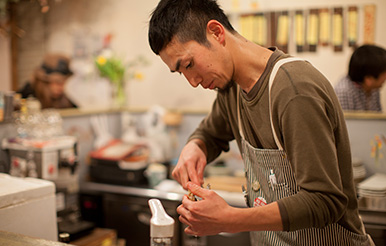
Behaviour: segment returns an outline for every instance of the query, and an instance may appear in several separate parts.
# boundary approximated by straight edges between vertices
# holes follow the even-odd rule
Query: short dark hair
[[[364,45],[357,48],[353,53],[350,60],[349,65],[349,70],[348,74],[351,80],[360,84],[363,83],[365,76],[371,76],[377,79],[381,73],[386,72],[386,50],[380,47],[373,45]]]
[[[154,53],[158,55],[161,50],[167,46],[173,37],[177,37],[181,43],[194,40],[201,44],[208,45],[208,41],[206,37],[206,27],[208,22],[213,19],[219,21],[225,28],[233,33],[235,31],[224,13],[215,0],[161,0],[151,15],[149,26],[148,37],[150,46]]]

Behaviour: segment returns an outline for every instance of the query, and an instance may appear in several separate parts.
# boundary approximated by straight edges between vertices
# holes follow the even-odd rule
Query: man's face
[[[378,77],[379,78],[375,78],[371,76],[369,76],[365,77],[365,82],[367,82],[366,85],[372,90],[376,89],[380,89],[383,85],[386,80],[386,72],[382,72]]]
[[[67,78],[67,77],[60,75],[56,74],[52,74],[50,77],[50,82],[48,82],[48,85],[50,93],[51,98],[56,99],[60,98],[64,93],[65,86]]]
[[[175,37],[160,53],[160,57],[169,68],[171,72],[178,72],[183,74],[190,84],[194,87],[201,86],[206,89],[224,89],[228,87],[232,78],[233,70],[233,66],[225,49],[225,48],[209,36],[208,39],[211,45],[209,47],[200,44],[195,41],[189,41],[185,43],[181,43]]]
[[[375,79],[374,84],[375,87],[377,88],[381,88],[386,80],[386,72],[382,73],[377,77],[379,78]]]

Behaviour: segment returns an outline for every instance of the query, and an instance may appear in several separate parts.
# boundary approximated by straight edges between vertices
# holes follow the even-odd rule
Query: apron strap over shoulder
[[[271,88],[276,75],[280,67],[281,66],[286,63],[294,61],[304,61],[303,59],[291,57],[290,58],[286,58],[282,59],[277,62],[276,63],[273,68],[269,79],[269,105],[270,121],[274,139],[277,146],[280,150],[284,150],[279,140],[278,139],[276,132],[273,126],[272,116],[271,105]],[[244,134],[241,123],[240,108],[240,88],[238,84],[237,86],[237,112],[239,131],[240,135],[244,140]]]
[[[303,59],[292,57],[287,58],[281,59],[277,62],[276,62],[272,70],[269,80],[269,105],[270,121],[274,139],[277,146],[279,150],[283,150],[283,148],[279,140],[278,139],[276,132],[273,125],[272,116],[272,111],[271,106],[272,108],[271,101],[271,88],[273,84],[273,82],[280,67],[284,64],[289,62],[298,61],[304,61]]]
[[[238,123],[239,131],[241,138],[245,139],[244,136],[244,135],[241,123],[240,108],[240,98],[239,100],[240,94],[239,96],[240,92],[240,88],[238,84],[237,85],[237,111]]]

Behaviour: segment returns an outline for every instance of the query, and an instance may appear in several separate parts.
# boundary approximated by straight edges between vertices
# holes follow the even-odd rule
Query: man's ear
[[[219,22],[216,20],[210,20],[207,24],[207,35],[208,37],[211,36],[216,40],[222,44],[225,42],[225,29],[223,25]]]
[[[371,86],[374,80],[374,77],[369,75],[366,75],[363,80],[363,84],[368,85],[366,86]]]
[[[363,80],[363,85],[362,85],[365,90],[370,90],[374,88],[374,81],[376,80],[373,76],[367,75],[366,75]]]

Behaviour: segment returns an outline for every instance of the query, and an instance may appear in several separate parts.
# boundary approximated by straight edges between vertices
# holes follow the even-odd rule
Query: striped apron
[[[271,104],[271,96],[269,95],[269,108],[272,132],[278,149],[258,149],[249,144],[245,139],[241,124],[239,100],[239,87],[238,89],[237,100],[238,122],[242,145],[242,152],[247,181],[247,189],[245,192],[247,205],[250,207],[255,206],[263,206],[283,198],[296,194],[300,189],[297,183],[289,162],[275,132],[272,121]],[[341,246],[350,245],[360,246],[375,245],[367,234],[362,235],[354,233],[335,223],[322,228],[309,228],[290,232],[280,231],[257,231],[251,232],[251,242],[253,246],[258,245],[307,245],[328,246],[337,245]],[[275,65],[272,71],[269,82],[269,94],[272,86],[273,81],[280,66],[285,63],[293,61],[300,60],[296,58],[286,58],[278,61]]]

